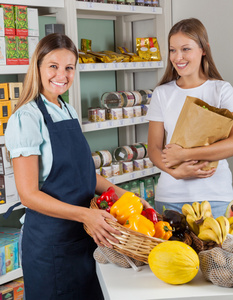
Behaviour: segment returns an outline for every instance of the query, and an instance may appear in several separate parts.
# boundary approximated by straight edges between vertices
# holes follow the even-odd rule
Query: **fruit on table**
[[[153,222],[147,219],[147,218],[140,214],[134,214],[130,216],[129,217],[123,226],[127,228],[131,229],[137,232],[139,232],[152,237],[155,233],[155,229],[154,224]]]
[[[113,204],[110,210],[110,214],[111,214],[116,218],[119,223],[123,225],[129,217],[130,215],[137,214],[141,214],[142,210],[143,210],[143,206],[141,202],[139,197],[137,197],[134,193],[130,192],[126,192]]]
[[[168,222],[162,221],[160,221],[155,224],[154,223],[155,234],[154,232],[154,237],[159,238],[166,240],[168,240],[172,235],[172,228]]]
[[[199,268],[199,259],[197,253],[189,246],[182,242],[178,241],[167,241],[157,245],[150,253],[148,257],[148,261],[150,268],[155,275],[161,280],[167,283],[172,284],[182,284],[186,283],[190,281],[195,277],[198,272]]]
[[[232,200],[227,207],[225,215],[228,219],[229,218],[233,216],[233,200]]]
[[[163,221],[165,221],[169,223],[173,230],[173,234],[177,234],[182,233],[187,229],[186,219],[184,215],[179,213],[178,211],[172,210],[164,210],[162,217]]]
[[[205,219],[203,223],[199,228],[199,232],[198,236],[201,240],[208,241],[213,241],[217,243],[217,244],[221,244],[225,241],[226,237],[229,232],[230,226],[228,219],[224,216],[221,216],[215,219],[210,217],[209,217]]]

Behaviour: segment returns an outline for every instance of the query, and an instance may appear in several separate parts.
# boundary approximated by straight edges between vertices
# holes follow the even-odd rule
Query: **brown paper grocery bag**
[[[190,148],[202,146],[206,146],[218,141],[226,138],[229,136],[231,129],[233,125],[233,116],[231,112],[227,109],[222,109],[211,106],[205,102],[197,98],[193,97],[187,96],[185,102],[181,111],[174,130],[170,143],[174,143],[179,145],[185,148]],[[218,166],[218,160],[210,163],[203,169],[207,170]]]

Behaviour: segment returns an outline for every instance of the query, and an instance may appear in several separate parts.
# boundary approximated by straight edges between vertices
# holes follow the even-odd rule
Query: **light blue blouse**
[[[19,157],[20,155],[24,156],[37,155],[39,156],[39,185],[41,186],[49,174],[52,164],[53,158],[50,140],[49,133],[42,114],[34,100],[33,100],[19,108],[14,114],[12,114],[8,121],[7,128],[5,132],[5,143],[11,158]],[[70,115],[64,105],[60,100],[61,108],[49,101],[41,94],[42,99],[44,102],[48,112],[54,122],[70,119]],[[77,113],[71,105],[67,104],[66,105],[73,118],[79,119]]]

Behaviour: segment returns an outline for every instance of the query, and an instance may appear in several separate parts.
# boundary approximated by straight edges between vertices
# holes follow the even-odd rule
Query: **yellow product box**
[[[3,100],[9,100],[8,85],[8,83],[0,83],[0,98],[1,102]]]
[[[11,106],[11,112],[12,114],[18,102],[18,99],[13,99],[15,100],[10,100]]]
[[[0,136],[3,136],[5,134],[6,126],[7,128],[7,123],[9,118],[3,118],[5,119],[1,118],[0,119]]]
[[[7,100],[8,101],[0,101],[0,119],[9,119],[9,118],[11,114],[11,101]]]
[[[8,85],[9,96],[9,100],[12,100],[19,99],[20,96],[23,88],[23,83],[21,82],[9,82]]]

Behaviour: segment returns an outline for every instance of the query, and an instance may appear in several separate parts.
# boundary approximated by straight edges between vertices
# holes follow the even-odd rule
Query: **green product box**
[[[130,191],[136,195],[136,196],[140,197],[140,184],[139,180],[134,180],[130,182]]]
[[[17,6],[14,6],[15,23],[16,35],[19,36],[28,36],[28,25],[27,10],[27,6],[21,6],[15,5]]]
[[[28,37],[24,36],[16,36],[17,45],[18,59],[18,64],[21,65],[27,65],[29,64],[29,60],[28,43]]]
[[[158,179],[159,181],[160,174],[156,174],[153,178],[154,182],[154,195],[156,190],[158,183]]]
[[[4,8],[3,9],[4,23],[5,31],[5,35],[15,35],[15,27],[14,10],[14,6],[10,4],[1,4],[0,7]]]
[[[141,197],[145,199],[146,201],[149,198],[154,198],[154,182],[153,177],[147,177],[145,178],[140,180],[140,186],[141,194],[140,192]]]
[[[126,190],[127,191],[131,191],[130,183],[128,182],[124,182],[126,183],[119,184],[119,185],[121,188]]]
[[[0,300],[14,300],[13,288],[8,287],[3,285],[4,286],[0,286]]]
[[[17,47],[16,36],[5,36],[6,48],[6,64],[9,65],[18,65],[18,56]]]
[[[154,198],[148,198],[147,201],[155,210],[155,202]]]

